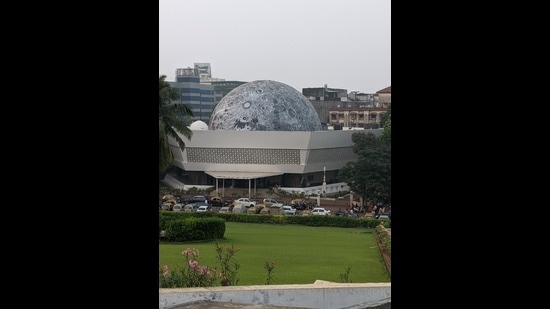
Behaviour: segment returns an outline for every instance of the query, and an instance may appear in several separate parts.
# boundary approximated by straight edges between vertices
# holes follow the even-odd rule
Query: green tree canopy
[[[164,173],[172,163],[173,159],[173,155],[170,148],[169,141],[169,137],[174,138],[182,151],[185,147],[185,143],[178,133],[189,139],[192,137],[192,132],[187,126],[193,114],[192,110],[184,104],[171,102],[177,99],[179,95],[165,80],[166,76],[162,74],[159,78],[159,173]]]
[[[340,171],[338,176],[341,181],[347,182],[351,190],[357,194],[362,196],[364,200],[369,201],[377,202],[382,198],[391,198],[391,111],[389,108],[384,118],[384,131],[378,138],[372,132],[362,133],[354,133],[352,136],[353,150],[357,155],[357,159],[346,164]]]
[[[382,134],[382,139],[384,139],[387,144],[391,144],[391,103],[388,108],[388,112],[384,114],[381,120],[381,125],[384,129],[384,130]]]

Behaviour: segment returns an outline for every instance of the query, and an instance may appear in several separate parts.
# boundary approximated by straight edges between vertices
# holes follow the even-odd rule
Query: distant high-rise
[[[194,67],[198,74],[201,79],[204,79],[211,78],[211,68],[210,63],[194,63]]]
[[[200,79],[200,83],[205,84],[209,84],[216,81],[224,81],[224,79],[214,78],[212,78],[211,70],[211,66],[210,63],[194,63],[194,67]]]
[[[192,110],[194,115],[192,119],[195,120],[200,120],[208,123],[215,104],[214,95],[214,89],[212,85],[200,83],[200,79],[199,70],[196,68],[178,68],[176,71],[176,81],[172,82],[168,81],[171,87],[177,91],[179,97],[173,102],[187,105]]]
[[[235,88],[241,85],[247,83],[243,81],[215,81],[211,83],[214,88],[215,100],[216,105],[222,98]]]

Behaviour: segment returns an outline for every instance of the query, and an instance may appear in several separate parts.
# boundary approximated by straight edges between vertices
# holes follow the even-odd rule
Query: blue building
[[[187,68],[180,68],[176,70],[176,81],[172,82],[168,81],[171,87],[177,91],[179,96],[175,101],[175,103],[181,103],[187,105],[194,113],[193,121],[200,120],[208,123],[212,112],[215,106],[214,87],[208,84],[201,84],[199,73],[197,68]]]

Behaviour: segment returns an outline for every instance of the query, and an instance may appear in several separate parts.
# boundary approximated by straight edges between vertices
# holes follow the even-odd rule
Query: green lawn
[[[272,273],[272,284],[310,284],[317,280],[340,282],[340,274],[344,274],[347,268],[351,267],[349,274],[350,282],[356,283],[375,282],[390,282],[383,260],[375,241],[373,229],[359,228],[313,227],[297,225],[278,225],[226,222],[225,239],[219,241],[220,244],[240,249],[235,258],[241,265],[237,276],[239,280],[238,285],[265,285],[266,273],[264,266],[266,261],[275,261],[275,267]],[[193,243],[159,244],[159,257],[160,265],[168,265],[171,269],[183,266],[184,259],[180,253],[187,248],[196,248],[200,251],[199,264],[211,267],[218,267],[215,255],[215,246],[214,242]]]

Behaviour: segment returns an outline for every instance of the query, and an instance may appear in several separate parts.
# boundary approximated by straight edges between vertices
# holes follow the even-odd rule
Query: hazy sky
[[[211,64],[212,77],[248,82],[256,80],[273,80],[287,84],[301,92],[303,88],[323,87],[325,83],[330,87],[372,93],[391,85],[391,0],[159,0],[159,75],[166,75],[168,81],[174,81],[176,68],[194,67],[194,63],[205,62]]]

